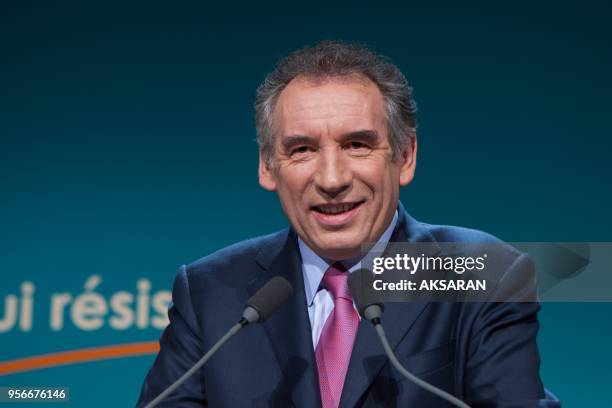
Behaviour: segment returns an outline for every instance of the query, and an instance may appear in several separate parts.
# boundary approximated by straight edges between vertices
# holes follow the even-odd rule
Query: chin
[[[350,259],[360,255],[361,251],[361,243],[354,245],[341,245],[335,240],[332,245],[324,245],[320,246],[321,250],[320,249],[321,254],[320,255],[331,260],[340,261]]]
[[[338,250],[333,249],[326,251],[323,255],[324,258],[334,261],[342,261],[354,258],[358,256],[360,252],[359,249],[357,251],[353,250],[338,249]]]

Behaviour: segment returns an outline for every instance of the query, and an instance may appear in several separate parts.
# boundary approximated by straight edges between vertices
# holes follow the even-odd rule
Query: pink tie
[[[322,404],[323,408],[338,408],[353,346],[359,323],[359,317],[354,308],[348,285],[348,273],[341,263],[334,263],[325,273],[323,279],[323,286],[332,293],[335,305],[325,323],[316,348],[316,356]]]

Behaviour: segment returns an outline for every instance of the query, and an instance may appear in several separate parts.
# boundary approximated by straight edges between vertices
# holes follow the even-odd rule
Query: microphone
[[[417,385],[445,400],[459,408],[471,408],[467,404],[454,396],[439,388],[419,378],[405,369],[401,364],[395,355],[389,343],[380,319],[384,310],[384,306],[380,292],[374,289],[374,276],[372,272],[367,269],[363,268],[350,273],[349,279],[349,286],[351,294],[356,304],[359,314],[365,319],[369,321],[373,324],[388,357],[394,367],[406,378]]]
[[[144,407],[147,408],[154,408],[165,398],[169,395],[187,380],[192,375],[202,367],[216,352],[220,348],[241,329],[247,325],[253,323],[261,323],[266,320],[291,297],[293,293],[293,289],[290,283],[284,277],[276,276],[270,280],[251,297],[247,301],[241,318],[224,336],[220,338],[206,354],[178,379]]]
[[[293,289],[290,283],[284,278],[280,276],[275,276],[247,300],[243,314],[242,319],[246,319],[250,323],[261,323],[266,320],[291,297],[293,293]]]

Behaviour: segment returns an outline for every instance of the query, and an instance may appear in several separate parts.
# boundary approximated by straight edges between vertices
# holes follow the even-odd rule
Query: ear
[[[258,169],[259,183],[261,187],[269,191],[276,191],[276,180],[274,172],[269,166],[267,162],[264,158],[262,153],[260,150],[259,159],[259,165]]]
[[[417,148],[417,140],[415,134],[411,139],[410,146],[405,149],[400,159],[401,164],[400,167],[400,185],[403,186],[407,185],[413,180],[416,166]]]

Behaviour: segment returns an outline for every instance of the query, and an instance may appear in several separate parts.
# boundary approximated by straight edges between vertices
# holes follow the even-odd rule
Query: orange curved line
[[[0,376],[21,372],[35,370],[63,365],[80,363],[92,361],[151,354],[159,352],[159,345],[158,341],[151,341],[149,342],[130,343],[108,346],[78,349],[35,356],[0,362]]]

